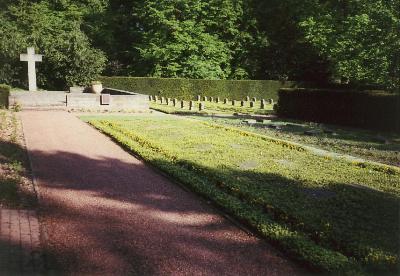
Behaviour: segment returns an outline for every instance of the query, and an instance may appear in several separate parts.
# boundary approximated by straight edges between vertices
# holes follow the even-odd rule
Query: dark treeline
[[[392,88],[399,84],[400,28],[400,1],[396,0],[177,0],[58,0],[18,1],[0,0],[0,81],[16,85],[24,78],[24,65],[18,61],[19,54],[28,45],[35,45],[45,56],[45,61],[40,66],[39,82],[48,87],[55,87],[86,83],[101,73],[107,75],[174,77],[215,79],[271,79],[305,81],[320,83],[339,82],[382,85]]]

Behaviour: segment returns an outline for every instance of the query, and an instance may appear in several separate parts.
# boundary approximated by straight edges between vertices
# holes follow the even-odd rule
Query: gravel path
[[[20,115],[23,123],[25,136],[35,178],[35,182],[39,189],[41,209],[41,220],[47,230],[47,248],[53,257],[48,259],[49,266],[54,272],[65,271],[69,274],[156,275],[289,275],[298,274],[300,270],[266,243],[255,237],[249,235],[224,218],[195,195],[183,190],[123,150],[109,139],[72,115],[63,111],[23,111]]]

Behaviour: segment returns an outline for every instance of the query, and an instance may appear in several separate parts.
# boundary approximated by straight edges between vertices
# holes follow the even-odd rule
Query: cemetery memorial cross
[[[37,91],[36,76],[36,72],[35,63],[37,62],[41,62],[42,60],[43,55],[37,54],[35,54],[35,49],[32,47],[28,47],[27,50],[27,54],[20,54],[20,61],[24,61],[28,62],[28,73],[29,91]]]

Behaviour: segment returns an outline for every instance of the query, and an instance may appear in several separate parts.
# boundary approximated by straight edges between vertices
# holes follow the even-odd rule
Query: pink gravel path
[[[193,194],[183,190],[123,150],[109,139],[72,115],[63,111],[22,111],[21,117],[36,184],[38,185],[42,208],[41,215],[46,227],[48,236],[47,245],[49,251],[55,257],[49,260],[57,265],[50,264],[50,268],[65,271],[69,274],[150,275],[289,275],[298,274],[300,270],[262,240],[247,234],[222,216]]]

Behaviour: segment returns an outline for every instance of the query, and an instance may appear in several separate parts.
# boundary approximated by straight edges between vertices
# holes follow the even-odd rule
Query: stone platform
[[[146,95],[125,91],[107,88],[103,90],[102,95],[89,93],[68,93],[65,91],[44,91],[38,92],[16,91],[11,91],[9,98],[9,107],[18,106],[22,109],[53,109],[70,110],[93,111],[122,111],[145,112],[149,110],[148,96]]]

